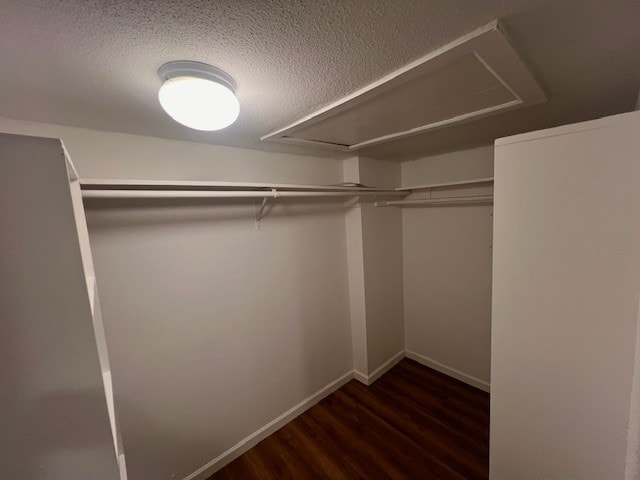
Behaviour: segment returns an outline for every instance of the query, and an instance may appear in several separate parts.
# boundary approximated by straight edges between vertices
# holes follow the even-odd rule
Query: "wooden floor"
[[[208,480],[237,479],[425,479],[488,479],[489,419],[489,395],[405,358],[395,367],[369,387],[353,380],[289,423],[214,475]]]

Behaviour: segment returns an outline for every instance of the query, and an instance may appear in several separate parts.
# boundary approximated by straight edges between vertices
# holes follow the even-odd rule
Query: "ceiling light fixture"
[[[190,61],[175,61],[164,64],[159,68],[158,73],[163,83],[158,93],[159,102],[168,115],[177,122],[190,128],[203,131],[213,131],[222,129],[230,125],[237,119],[239,112],[239,103],[235,95],[236,85],[233,78],[220,69],[203,63]]]

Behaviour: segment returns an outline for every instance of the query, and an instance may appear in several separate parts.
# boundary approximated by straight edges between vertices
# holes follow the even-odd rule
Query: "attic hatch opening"
[[[498,23],[494,21],[472,32],[348,96],[285,127],[264,136],[260,140],[301,144],[335,150],[350,151],[452,125],[546,101],[546,96],[499,28]]]
[[[328,146],[332,146],[339,147],[349,148],[349,144],[331,142],[329,141],[323,141],[322,143]],[[286,135],[282,137],[283,139],[296,140],[296,137],[290,136],[286,136]],[[311,141],[315,142],[318,140],[312,140]]]

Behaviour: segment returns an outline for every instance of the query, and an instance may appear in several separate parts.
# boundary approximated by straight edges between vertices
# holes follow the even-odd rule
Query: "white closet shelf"
[[[373,191],[369,190],[363,191],[284,191],[275,189],[266,191],[233,191],[227,190],[217,191],[195,190],[100,190],[86,190],[82,193],[83,198],[225,198],[229,199],[246,198],[259,198],[263,199],[272,198],[329,197],[374,196],[407,196],[408,192],[387,191],[381,190]]]
[[[329,192],[333,191],[340,192],[388,192],[396,190],[383,190],[372,187],[362,187],[343,185],[322,185],[300,184],[268,183],[234,182],[202,181],[147,180],[111,179],[80,179],[81,189],[85,191],[92,190],[148,190],[171,191],[265,191],[275,190],[280,191],[290,191]]]
[[[128,180],[84,179],[80,181],[83,198],[234,198],[259,198],[265,201],[269,198],[292,197],[348,197],[371,196],[407,196],[410,192],[346,185],[318,185],[263,183],[184,181]]]
[[[259,223],[267,199],[272,198],[325,197],[394,196],[406,197],[417,191],[452,187],[487,184],[493,182],[493,177],[487,177],[460,181],[403,187],[391,190],[372,187],[341,185],[319,185],[297,184],[229,182],[203,181],[139,180],[89,179],[80,180],[83,198],[256,198],[264,199],[256,218]],[[447,197],[378,202],[374,205],[379,207],[396,206],[479,204],[491,203],[493,198],[491,195],[479,196]]]

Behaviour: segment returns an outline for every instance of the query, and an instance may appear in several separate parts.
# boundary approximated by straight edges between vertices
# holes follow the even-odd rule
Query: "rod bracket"
[[[260,230],[260,222],[264,216],[266,207],[269,197],[265,196],[262,201],[260,205],[255,205],[255,222],[256,230]],[[276,189],[272,189],[271,192],[274,200],[279,198],[279,194]]]
[[[360,206],[360,196],[355,196],[355,197],[345,202],[343,205],[344,208],[359,208]]]

